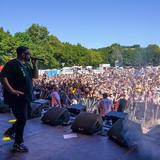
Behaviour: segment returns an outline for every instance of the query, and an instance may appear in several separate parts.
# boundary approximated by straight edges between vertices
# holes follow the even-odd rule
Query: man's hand
[[[2,78],[2,83],[5,89],[11,94],[19,96],[20,95],[24,95],[24,93],[20,91],[13,89],[11,85],[9,83],[7,78],[5,77]]]
[[[12,94],[19,96],[20,95],[24,95],[24,92],[23,92],[16,90],[12,90],[11,93]]]
[[[38,62],[39,61],[35,58],[31,58],[31,62],[34,68],[34,66],[37,66]]]
[[[38,63],[38,59],[34,58],[31,58],[31,62],[33,66],[33,78],[38,79],[38,65],[37,67]]]

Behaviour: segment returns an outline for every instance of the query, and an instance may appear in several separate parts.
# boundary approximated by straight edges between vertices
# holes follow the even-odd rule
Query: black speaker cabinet
[[[153,127],[146,135],[150,137],[154,140],[155,140],[155,142],[160,144],[160,125],[157,125]]]
[[[36,118],[41,116],[42,109],[42,105],[37,103],[31,103],[31,108],[27,108],[32,111],[29,111],[28,119]]]
[[[100,130],[101,130],[102,126],[103,123],[102,118],[101,116],[93,113],[81,112],[76,118],[74,122],[72,123],[71,127],[72,131],[77,132],[83,133],[86,134],[92,134]]]
[[[68,122],[70,119],[70,115],[67,109],[62,108],[58,107],[54,107],[50,109],[43,115],[43,117],[41,119],[43,122],[51,125],[59,125],[65,123],[63,122]]]
[[[112,120],[113,124],[118,120],[121,119],[127,118],[128,117],[128,113],[122,112],[110,111],[112,112],[107,113],[106,117],[105,115],[106,120]]]
[[[78,115],[80,112],[85,111],[86,107],[84,105],[80,104],[73,104],[68,107],[67,108],[69,112],[73,115]]]
[[[110,138],[112,139],[116,142],[124,146],[126,146],[130,148],[131,147],[137,145],[140,140],[142,136],[142,132],[141,125],[132,121],[131,121],[126,118],[124,119],[119,119],[117,122],[116,121],[108,132],[109,139]]]
[[[50,106],[50,101],[45,99],[37,99],[35,100],[31,103],[36,103],[41,104],[43,108],[49,108]]]

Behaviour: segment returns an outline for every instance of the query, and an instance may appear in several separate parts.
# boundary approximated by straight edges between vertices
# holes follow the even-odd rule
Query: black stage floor
[[[25,143],[29,148],[29,153],[16,153],[11,150],[14,141],[2,141],[3,136],[3,132],[12,124],[7,121],[14,118],[9,114],[0,114],[0,138],[1,136],[0,143],[0,160],[140,160],[135,153],[131,152],[127,149],[120,146],[110,140],[109,140],[107,136],[101,136],[97,134],[89,135],[77,134],[77,137],[66,139],[65,140],[64,135],[73,134],[69,126],[57,126],[55,127],[44,124],[40,121],[40,118],[33,119],[28,121],[25,129],[25,133],[24,140],[25,138]]]

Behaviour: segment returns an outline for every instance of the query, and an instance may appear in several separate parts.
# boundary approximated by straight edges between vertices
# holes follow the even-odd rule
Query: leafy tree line
[[[6,31],[2,28],[0,28],[0,64],[5,64],[7,61],[16,56],[15,50],[18,46],[23,45],[29,47],[33,56],[44,58],[45,60],[44,62],[39,64],[41,69],[48,68],[58,68],[62,66],[63,63],[66,66],[80,65],[85,66],[89,65],[93,66],[97,66],[102,63],[109,63],[113,66],[115,65],[115,61],[118,60],[121,65],[128,66],[134,66],[155,65],[159,65],[160,61],[160,49],[158,45],[149,45],[145,48],[141,48],[140,45],[126,46],[122,46],[118,44],[113,44],[110,46],[104,48],[94,49],[88,49],[82,46],[81,44],[73,45],[67,42],[65,43],[61,42],[56,36],[50,34],[47,28],[36,24],[31,25],[25,32],[18,32],[13,35],[9,33],[11,32]]]

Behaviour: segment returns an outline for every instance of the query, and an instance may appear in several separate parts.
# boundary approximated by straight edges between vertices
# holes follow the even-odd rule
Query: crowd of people
[[[160,102],[160,69],[152,67],[148,68],[135,68],[131,67],[129,68],[121,68],[117,69],[113,68],[109,68],[103,72],[98,74],[91,72],[87,74],[71,74],[67,75],[67,74],[63,75],[63,74],[53,77],[42,76],[37,80],[34,81],[34,89],[37,97],[44,98],[53,99],[53,97],[58,100],[52,101],[52,105],[60,105],[64,107],[69,105],[73,103],[81,103],[87,106],[87,109],[92,111],[99,112],[99,105],[101,100],[104,99],[104,94],[107,94],[107,98],[111,101],[111,108],[107,112],[111,110],[118,111],[122,111],[127,110],[127,108],[137,102],[154,104],[159,106]]]

